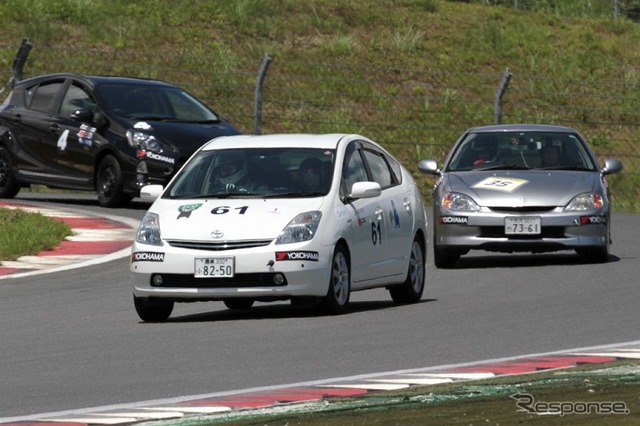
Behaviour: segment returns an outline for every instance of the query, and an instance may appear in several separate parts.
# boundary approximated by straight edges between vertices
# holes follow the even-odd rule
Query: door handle
[[[59,133],[59,126],[57,124],[53,124],[49,127],[50,133],[57,134]]]

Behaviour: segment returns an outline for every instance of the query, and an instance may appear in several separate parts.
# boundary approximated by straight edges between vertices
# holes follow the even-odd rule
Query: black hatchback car
[[[50,74],[19,81],[5,101],[0,106],[0,198],[13,198],[23,186],[37,184],[58,188],[97,191],[100,206],[112,207],[119,205],[138,195],[141,187],[148,184],[166,184],[193,152],[206,142],[218,136],[240,134],[239,130],[195,97],[179,87],[162,81],[120,77],[91,76],[71,74]]]

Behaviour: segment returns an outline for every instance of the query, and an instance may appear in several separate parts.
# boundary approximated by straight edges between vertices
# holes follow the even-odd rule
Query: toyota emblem
[[[215,239],[219,239],[223,237],[224,236],[224,232],[220,230],[215,230],[211,232],[211,237]]]

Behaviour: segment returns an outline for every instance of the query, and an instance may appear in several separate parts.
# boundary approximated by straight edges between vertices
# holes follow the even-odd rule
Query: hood
[[[162,238],[173,240],[214,242],[246,240],[275,239],[289,222],[299,213],[314,210],[319,210],[323,202],[323,198],[305,199],[218,199],[196,200],[170,200],[164,199],[158,200],[150,211],[160,214],[160,223]],[[212,237],[213,230],[221,235],[217,238]]]
[[[450,191],[463,193],[469,195],[481,206],[497,207],[545,206],[550,207],[567,205],[573,197],[581,193],[594,191],[600,173],[592,172],[528,170],[530,171],[503,171],[451,173],[447,175],[445,183]]]
[[[220,136],[235,135],[242,134],[239,130],[234,127],[228,122],[223,120],[215,123],[195,123],[147,120],[134,120],[123,117],[117,117],[117,120],[125,130],[132,129],[136,129],[148,133],[165,144],[169,145],[176,157],[188,157],[205,143]]]

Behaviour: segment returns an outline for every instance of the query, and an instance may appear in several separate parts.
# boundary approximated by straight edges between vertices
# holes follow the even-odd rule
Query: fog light
[[[282,285],[283,284],[285,280],[284,276],[280,273],[278,273],[273,276],[273,280],[274,284],[278,285]]]
[[[157,286],[161,286],[163,283],[163,279],[161,275],[154,275],[152,279],[153,283],[153,285]]]

